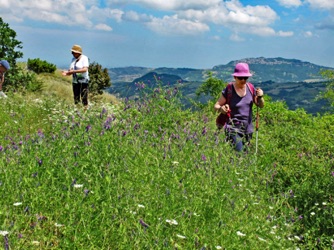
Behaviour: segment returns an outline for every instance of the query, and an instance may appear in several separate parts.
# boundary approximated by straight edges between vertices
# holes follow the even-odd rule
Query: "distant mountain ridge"
[[[217,65],[210,69],[175,68],[160,67],[160,68],[132,67],[108,68],[109,74],[113,83],[122,82],[135,82],[137,78],[141,78],[146,74],[152,72],[159,74],[165,74],[174,75],[186,81],[200,82],[205,81],[208,71],[211,71],[215,77],[228,81],[232,80],[231,74],[232,74],[236,63],[241,62],[245,62],[249,64],[251,72],[253,73],[251,80],[253,82],[264,82],[268,81],[279,82],[292,82],[316,80],[322,79],[319,73],[321,69],[334,69],[330,67],[321,66],[308,62],[295,59],[287,59],[279,57],[275,58],[269,58],[259,57],[257,58],[246,58],[232,61],[224,65]]]
[[[210,69],[174,68],[161,67],[157,68],[133,67],[110,68],[109,73],[112,81],[112,85],[108,92],[119,97],[126,97],[131,98],[138,95],[137,83],[143,83],[149,87],[153,87],[157,82],[161,85],[177,86],[181,91],[184,97],[190,99],[196,99],[195,91],[208,77],[208,72],[212,73],[214,77],[221,79],[225,82],[229,82],[233,80],[232,73],[237,62],[244,62],[248,63],[253,76],[249,79],[256,87],[260,87],[264,90],[265,94],[271,97],[273,101],[280,100],[285,101],[290,109],[303,108],[310,113],[324,112],[329,104],[324,101],[314,101],[315,97],[321,92],[325,90],[325,85],[324,80],[320,74],[321,70],[334,69],[330,67],[321,66],[295,59],[285,59],[280,57],[274,58],[268,58],[260,57],[258,58],[246,58],[232,61],[224,65],[217,65]],[[203,103],[207,101],[209,97],[202,97],[199,101]]]

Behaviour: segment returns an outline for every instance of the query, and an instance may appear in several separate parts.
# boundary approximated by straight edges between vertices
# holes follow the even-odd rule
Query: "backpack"
[[[225,125],[229,120],[231,115],[229,110],[229,112],[225,114],[221,113],[220,113],[216,119],[216,125],[218,129],[220,129],[224,127]],[[232,96],[232,84],[234,83],[229,83],[227,86],[227,93],[226,100],[226,104],[230,105],[230,101]],[[253,84],[249,83],[246,83],[253,97],[253,103],[254,101],[254,92],[255,92]]]

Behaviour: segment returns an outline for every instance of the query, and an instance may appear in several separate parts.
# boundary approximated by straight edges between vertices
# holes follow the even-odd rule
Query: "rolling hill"
[[[217,65],[210,69],[174,68],[168,68],[164,67],[156,68],[134,67],[112,68],[108,69],[112,82],[112,87],[107,91],[119,97],[132,97],[136,95],[136,87],[135,83],[144,83],[152,88],[157,81],[163,85],[178,85],[182,84],[181,90],[184,96],[191,99],[195,98],[195,90],[208,78],[207,73],[212,72],[213,76],[227,82],[233,79],[231,75],[234,69],[234,65],[239,62],[248,62],[253,76],[249,79],[254,85],[262,88],[274,101],[279,100],[285,101],[290,109],[303,108],[308,112],[313,114],[326,111],[328,104],[324,101],[314,101],[315,97],[325,88],[324,79],[320,76],[320,71],[333,68],[318,65],[296,59],[274,58],[268,58],[261,57],[257,58],[246,58],[239,60],[232,61],[224,65]],[[201,102],[207,101],[207,98],[201,98]]]

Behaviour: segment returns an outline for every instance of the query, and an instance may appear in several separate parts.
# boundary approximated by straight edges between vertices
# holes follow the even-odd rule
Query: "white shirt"
[[[79,60],[73,57],[70,67],[71,70],[75,70],[84,68],[85,67],[89,68],[89,60],[87,56],[83,55],[82,54],[79,58]],[[89,76],[88,69],[86,72],[82,73],[77,73],[77,75],[81,75],[83,77],[89,80]]]

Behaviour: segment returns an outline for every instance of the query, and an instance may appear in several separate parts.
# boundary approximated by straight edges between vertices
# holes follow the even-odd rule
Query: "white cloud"
[[[304,33],[304,37],[308,38],[313,37],[313,33],[311,31],[307,31],[305,32]]]
[[[287,31],[279,31],[275,34],[278,36],[283,37],[290,37],[294,35],[294,32],[290,31],[285,32]]]
[[[318,9],[326,9],[331,10],[329,9],[334,9],[334,1],[332,0],[305,0],[305,2],[310,4],[311,6],[312,7]]]
[[[221,39],[221,37],[217,35],[213,36],[212,39],[216,41],[220,41]]]
[[[152,17],[149,16],[145,14],[140,14],[134,11],[129,11],[125,13],[123,17],[123,20],[137,22],[147,22],[151,21]]]
[[[86,12],[88,16],[88,17],[94,20],[97,20],[101,22],[105,22],[108,19],[112,19],[120,23],[125,12],[119,9],[112,9],[106,8],[102,9],[95,6],[93,6]]]
[[[10,0],[0,0],[0,8],[9,8],[10,6]]]
[[[245,39],[241,37],[236,33],[234,33],[230,36],[230,40],[238,42],[244,41]]]
[[[283,6],[288,8],[293,7],[298,7],[302,5],[302,4],[301,0],[276,0],[279,4]]]
[[[223,1],[221,0],[111,0],[107,1],[109,5],[118,4],[127,4],[127,5],[131,4],[135,4],[144,5],[147,7],[157,10],[166,10],[175,11],[189,9],[205,9],[211,7],[209,6],[217,5]]]
[[[179,12],[179,17],[189,20],[196,20],[205,23],[213,23],[224,27],[236,33],[231,36],[231,40],[239,41],[241,40],[239,35],[235,34],[241,34],[245,33],[258,35],[263,36],[274,36],[278,35],[280,36],[287,35],[281,32],[277,33],[270,26],[273,22],[279,18],[275,11],[268,6],[243,6],[239,1],[233,0],[222,4],[202,11],[198,10],[190,10]]]
[[[151,21],[146,23],[147,27],[148,27],[155,32],[166,35],[177,34],[188,35],[192,35],[209,31],[209,26],[203,23],[190,21],[188,20],[182,19],[178,19],[176,15],[172,16],[165,16],[162,18],[152,18],[152,20]]]
[[[105,31],[112,31],[112,27],[109,26],[105,24],[102,23],[100,24],[95,25],[95,29]]]
[[[238,0],[222,1],[224,0],[109,0],[105,3],[110,7],[102,8],[99,7],[99,0],[42,0],[38,1],[32,0],[0,0],[0,11],[0,15],[14,16],[21,19],[21,21],[34,20],[60,24],[68,26],[79,26],[89,29],[96,29],[108,31],[112,30],[110,22],[115,21],[120,23],[124,21],[136,22],[141,23],[156,33],[165,34],[177,34],[190,35],[199,34],[210,31],[210,25],[217,25],[230,30],[234,33],[245,33],[254,34],[262,36],[284,36],[290,32],[276,32],[270,26],[279,18],[275,11],[267,5],[245,6]],[[162,10],[162,12],[140,13],[131,8],[134,6],[143,6],[156,10]],[[290,0],[289,3],[293,3],[297,4],[298,0]],[[127,5],[127,11],[123,10],[125,5]],[[288,0],[280,0],[281,2],[285,1],[287,4]],[[118,5],[118,9],[113,8]]]

